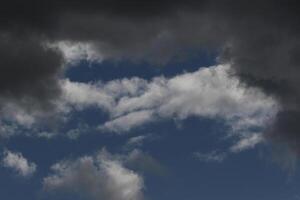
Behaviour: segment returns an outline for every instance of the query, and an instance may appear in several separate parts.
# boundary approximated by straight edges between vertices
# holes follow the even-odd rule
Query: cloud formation
[[[7,168],[9,168],[16,172],[19,175],[24,177],[28,177],[32,175],[36,172],[37,166],[35,163],[31,162],[30,162],[20,153],[16,152],[12,152],[8,150],[7,149],[4,153],[4,155],[2,161],[2,165]]]
[[[136,136],[129,138],[125,146],[125,148],[139,147],[143,145],[145,141],[146,142],[147,140],[151,140],[155,139],[151,137],[154,137],[150,134],[146,134],[148,135],[142,135]]]
[[[72,111],[80,111],[92,107],[103,111],[108,114],[108,121],[98,125],[98,130],[105,132],[124,133],[148,123],[154,123],[162,119],[170,119],[183,120],[189,117],[194,116],[206,118],[221,119],[231,128],[229,135],[238,139],[237,143],[241,142],[245,145],[234,147],[237,151],[247,149],[262,141],[261,139],[254,144],[246,146],[244,141],[258,134],[260,138],[262,133],[273,121],[276,114],[280,108],[276,100],[270,96],[265,95],[259,88],[249,88],[243,84],[240,80],[231,74],[231,65],[218,65],[205,68],[201,68],[194,72],[181,74],[170,78],[162,77],[164,76],[155,77],[151,80],[147,80],[136,77],[119,79],[114,80],[104,83],[100,81],[92,83],[86,83],[72,82],[67,79],[60,79],[59,84],[62,92],[60,97],[56,102],[56,114],[62,118],[67,117]],[[12,113],[10,118],[19,124],[32,130],[31,134],[53,137],[56,134],[51,132],[48,134],[38,128],[39,118],[44,118],[38,113],[34,115],[19,110],[14,107],[10,107],[6,113]],[[14,128],[8,125],[3,131],[3,136],[11,136],[10,130],[18,130],[18,126]],[[78,137],[81,129],[74,129],[75,137]],[[84,130],[89,130],[89,127],[84,126]],[[66,134],[71,136],[72,135],[71,131]]]
[[[231,145],[230,151],[235,153],[240,152],[246,149],[251,149],[255,147],[258,144],[262,142],[263,142],[264,139],[262,134],[258,133],[253,133],[246,136],[238,141],[237,143],[232,146]]]
[[[144,181],[142,176],[131,170],[125,167],[122,160],[115,157],[103,149],[97,156],[84,156],[74,160],[65,160],[57,163],[51,167],[53,174],[44,178],[43,182],[44,190],[49,192],[58,191],[75,193],[79,195],[83,195],[88,198],[93,199],[126,200],[142,200],[143,198]]]
[[[159,2],[143,1],[134,1],[126,2],[118,0],[82,1],[31,1],[22,2],[13,0],[4,2],[0,12],[1,25],[0,30],[1,85],[0,90],[1,97],[0,102],[1,111],[9,103],[13,103],[27,113],[42,113],[54,110],[52,102],[61,96],[61,90],[58,78],[64,69],[63,64],[65,64],[63,51],[48,44],[69,43],[76,45],[91,45],[93,54],[74,54],[80,57],[87,57],[91,55],[104,59],[130,59],[136,61],[148,61],[158,63],[165,63],[173,57],[184,56],[187,49],[206,49],[221,52],[218,61],[222,64],[231,64],[233,73],[249,86],[259,87],[268,95],[272,95],[280,103],[281,109],[276,119],[266,132],[269,138],[275,141],[285,141],[294,151],[298,151],[299,143],[299,127],[294,118],[299,119],[299,46],[299,2],[295,0],[273,0],[261,1],[231,0],[221,1],[211,0],[191,1],[174,1],[164,0]],[[73,54],[67,54],[73,58]]]
[[[104,83],[99,82],[94,84],[84,83],[74,83],[67,80],[62,82],[65,93],[65,101],[70,103],[81,109],[88,106],[94,106],[104,110],[108,113],[111,119],[100,126],[100,130],[121,133],[126,132],[145,123],[154,122],[160,119],[174,119],[183,120],[191,116],[223,119],[231,128],[232,134],[243,140],[253,136],[255,133],[250,129],[263,131],[272,121],[278,110],[278,103],[271,97],[264,95],[260,89],[256,88],[247,88],[236,78],[230,74],[230,66],[226,65],[220,65],[207,68],[201,68],[197,71],[190,73],[185,73],[171,78],[159,77],[155,77],[149,81],[138,78],[114,80]]]

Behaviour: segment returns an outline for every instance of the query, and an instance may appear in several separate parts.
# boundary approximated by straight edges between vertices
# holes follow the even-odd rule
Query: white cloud
[[[126,200],[139,200],[143,199],[143,191],[144,185],[142,177],[133,171],[128,169],[123,166],[122,160],[117,157],[111,155],[103,149],[97,156],[85,156],[75,160],[68,160],[62,161],[52,166],[53,174],[43,179],[44,190],[49,192],[54,191],[62,191],[75,192],[81,195],[85,195],[89,198],[93,199]]]
[[[227,153],[223,152],[219,152],[215,150],[207,153],[197,152],[194,153],[195,158],[200,161],[205,162],[218,162],[218,163],[223,161],[227,156]]]
[[[247,137],[242,138],[235,144],[230,148],[231,151],[236,153],[247,149],[251,149],[255,147],[258,144],[262,142],[263,142],[263,137],[261,133],[253,133],[246,136]]]
[[[150,138],[152,136],[149,134],[147,135],[141,135],[129,138],[126,144],[126,147],[129,147],[142,146],[142,145],[145,141],[146,140]]]
[[[67,118],[67,114],[70,110],[66,103],[61,101],[62,100],[58,100],[53,103],[53,109],[51,110],[30,109],[22,108],[22,106],[18,105],[13,102],[7,102],[2,105],[1,109],[5,114],[0,116],[0,137],[4,138],[8,138],[12,136],[21,135],[19,134],[30,136],[41,136],[40,134],[41,132],[45,133],[44,136],[49,137],[56,135],[51,133],[51,135],[45,136],[48,131],[44,130],[39,130],[39,125],[48,125],[54,121],[59,121],[64,122]]]
[[[100,62],[104,59],[103,58],[99,52],[97,52],[97,51],[93,44],[89,43],[85,43],[77,42],[76,43],[68,41],[62,41],[55,43],[47,44],[45,44],[51,48],[58,48],[62,53],[64,57],[64,58],[68,64],[75,64],[80,61],[82,60],[86,60],[92,62]]]
[[[97,106],[102,109],[108,109],[112,107],[114,102],[113,96],[110,95],[101,89],[102,85],[100,83],[95,85],[83,83],[74,82],[70,82],[70,81],[66,79],[61,82],[61,85],[64,92],[63,93],[63,100],[62,104],[67,104],[71,105],[76,106],[77,109],[81,109],[86,107],[89,106]]]
[[[144,110],[143,111],[139,111],[133,112],[104,123],[104,125],[99,126],[99,129],[102,130],[107,130],[119,133],[121,132],[128,131],[134,127],[138,126],[139,125],[153,120],[152,111]]]
[[[66,79],[60,81],[63,94],[61,98],[55,102],[56,106],[55,115],[62,118],[72,111],[80,111],[88,107],[94,107],[108,113],[109,120],[99,125],[100,130],[110,131],[118,133],[127,132],[134,128],[150,122],[154,122],[160,119],[168,118],[182,120],[192,116],[223,119],[231,128],[231,134],[243,139],[252,134],[250,130],[264,129],[273,118],[278,110],[278,105],[274,99],[266,95],[256,88],[247,88],[235,77],[229,74],[230,69],[230,65],[218,65],[207,68],[201,68],[197,71],[190,73],[186,73],[170,78],[162,77],[155,77],[150,81],[136,77],[132,78],[117,79],[104,83],[100,81],[95,83],[86,83],[72,82]],[[13,105],[6,108],[8,114],[5,118],[18,124],[29,128],[39,122],[39,119],[44,119],[43,113],[28,113],[15,107]],[[2,135],[12,135],[12,129],[4,129],[7,130],[7,134],[3,133]]]
[[[95,105],[107,111],[112,119],[100,127],[116,132],[130,131],[130,129],[148,122],[156,120],[160,118],[171,118],[184,119],[190,116],[195,116],[211,118],[223,118],[232,128],[233,132],[242,132],[252,127],[264,127],[268,121],[270,121],[277,111],[278,107],[276,101],[255,88],[245,88],[239,80],[228,73],[230,69],[230,65],[220,65],[207,68],[201,68],[196,72],[179,75],[168,79],[164,77],[156,77],[149,81],[138,78],[115,80],[109,82],[105,84],[100,82],[95,84],[80,83],[74,83],[67,80],[62,83],[65,90],[66,101],[79,106],[88,106]]]
[[[33,175],[35,172],[37,167],[35,163],[31,162],[29,162],[26,158],[25,159],[21,153],[13,152],[7,150],[4,152],[4,156],[2,160],[2,163],[4,167],[10,168],[15,171],[21,176],[27,177]]]

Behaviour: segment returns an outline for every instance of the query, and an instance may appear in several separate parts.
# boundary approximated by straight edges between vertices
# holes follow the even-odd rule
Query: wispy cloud
[[[204,162],[215,162],[219,163],[225,160],[227,156],[227,153],[225,152],[220,152],[216,150],[213,151],[204,153],[202,152],[196,152],[194,153],[194,157],[198,160]]]
[[[247,149],[251,149],[255,147],[257,145],[263,142],[264,141],[263,134],[261,133],[252,133],[254,134],[250,134],[245,137],[241,138],[237,143],[230,147],[230,150],[235,153],[240,152]]]
[[[150,134],[146,134],[148,135],[140,135],[129,138],[126,144],[125,145],[126,148],[139,147],[143,145],[145,141],[150,140],[148,139],[153,139],[152,135]]]

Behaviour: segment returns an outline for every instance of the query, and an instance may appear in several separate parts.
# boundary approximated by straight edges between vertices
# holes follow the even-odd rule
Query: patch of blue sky
[[[75,65],[77,66],[72,66],[66,71],[65,76],[72,81],[83,82],[94,82],[100,80],[104,82],[116,79],[125,78],[138,77],[149,80],[156,76],[160,76],[171,77],[180,74],[184,72],[192,72],[197,70],[201,67],[205,67],[210,66],[216,64],[216,57],[219,55],[215,52],[208,52],[203,50],[199,50],[201,51],[192,52],[187,56],[180,59],[175,59],[171,60],[164,65],[160,65],[147,62],[135,62],[127,60],[127,61],[122,60],[120,61],[105,60],[99,63],[93,62],[91,63],[85,60],[83,60]]]

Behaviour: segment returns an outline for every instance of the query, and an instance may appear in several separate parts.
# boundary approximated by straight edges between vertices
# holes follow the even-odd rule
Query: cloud
[[[67,79],[68,80],[62,80],[61,82],[61,86],[64,92],[63,95],[63,104],[69,104],[73,106],[79,110],[84,108],[88,106],[92,106],[94,105],[101,108],[106,109],[112,107],[114,102],[110,95],[106,93],[106,91],[102,89],[102,87],[101,83],[93,85],[92,84],[88,84],[76,82],[71,82]]]
[[[65,160],[57,163],[51,167],[53,174],[43,179],[44,190],[49,192],[58,191],[73,192],[77,194],[84,195],[91,199],[130,200],[139,200],[143,199],[144,180],[141,176],[133,171],[126,168],[120,159],[111,155],[103,149],[97,156],[84,156],[74,160]]]
[[[56,51],[43,46],[40,42],[30,38],[25,38],[0,32],[0,58],[1,62],[0,91],[1,96],[0,101],[0,109],[1,109],[8,104],[15,104],[27,112],[33,112],[36,110],[41,110],[47,113],[53,106],[53,102],[60,93],[60,89],[58,81],[61,71],[61,67],[63,64],[63,60],[60,54]]]
[[[145,123],[149,122],[153,120],[152,111],[149,111],[145,110],[143,111],[139,111],[133,112],[104,123],[104,124],[99,126],[99,130],[103,130],[104,131],[106,130],[114,132],[119,133],[125,132],[130,130],[133,128]]]
[[[149,135],[142,135],[136,136],[129,138],[125,146],[126,148],[137,147],[142,146],[144,142],[150,139],[153,139],[151,134],[147,134]]]
[[[176,76],[168,78],[161,76],[155,77],[151,80],[147,80],[136,77],[112,80],[105,83],[100,81],[92,83],[85,83],[73,82],[67,79],[63,79],[59,82],[62,93],[61,98],[56,101],[56,115],[62,119],[60,123],[63,123],[73,111],[81,111],[84,109],[92,107],[103,111],[108,114],[108,120],[103,123],[98,125],[98,130],[105,132],[124,133],[148,123],[154,123],[164,119],[170,119],[183,120],[189,117],[194,116],[202,118],[221,119],[230,127],[230,132],[225,134],[234,137],[236,142],[231,149],[233,151],[241,151],[252,147],[260,141],[249,139],[255,135],[260,138],[267,127],[272,124],[278,110],[279,106],[276,100],[270,96],[266,95],[258,88],[248,88],[237,78],[231,75],[231,65],[218,65],[205,68],[201,68],[194,72],[180,74]],[[54,132],[45,130],[39,128],[39,121],[44,118],[43,113],[30,114],[25,112],[17,107],[10,106],[6,108],[7,117],[11,115],[10,119],[18,123],[14,126],[2,125],[3,133],[0,134],[5,137],[24,131],[23,127],[33,135],[48,137],[52,137],[58,134]],[[83,128],[73,128],[66,132],[68,136],[76,138],[87,130],[95,129],[95,127],[87,127]]]
[[[162,175],[166,174],[166,169],[163,165],[150,155],[138,149],[133,149],[128,155],[128,156],[124,158],[124,163],[129,167],[138,171],[142,172],[146,172],[151,173],[157,175]]]
[[[254,133],[250,134],[246,137],[242,138],[235,144],[230,148],[231,151],[236,153],[247,149],[251,149],[255,147],[258,144],[263,142],[264,140],[263,135],[259,133]]]
[[[299,2],[295,0],[286,1],[280,0],[255,1],[237,0],[215,1],[217,0],[185,1],[174,1],[164,0],[159,2],[141,1],[134,1],[126,2],[118,0],[109,1],[103,0],[97,1],[89,0],[85,1],[65,2],[44,1],[40,2],[30,0],[25,2],[15,1],[4,1],[0,14],[1,23],[0,30],[0,58],[1,62],[0,89],[0,110],[8,104],[14,104],[26,113],[41,114],[46,111],[47,115],[54,110],[53,104],[61,95],[60,80],[65,62],[83,58],[96,57],[115,60],[128,59],[135,61],[146,61],[162,64],[175,57],[183,57],[191,49],[205,49],[209,51],[218,51],[220,55],[218,60],[219,64],[231,64],[233,74],[249,87],[255,86],[261,88],[266,95],[271,95],[279,102],[281,109],[276,119],[266,132],[270,140],[281,141],[295,151],[299,150],[299,124],[294,122],[294,118],[299,119],[299,51]],[[82,49],[90,49],[85,53],[70,50],[69,46],[65,48],[49,48],[48,44],[59,44],[71,43],[76,46],[86,46]]]
[[[234,153],[239,153],[243,151],[250,150],[254,148],[258,145],[263,143],[265,140],[264,135],[261,133],[249,132],[245,132],[243,133],[239,133],[234,135],[234,143],[227,149],[222,151],[216,150],[206,153],[200,152],[196,152],[194,153],[194,157],[199,160],[205,162],[215,162],[219,163],[222,162],[228,157]],[[284,163],[282,164],[287,165],[291,168],[291,164],[293,163]]]
[[[219,163],[224,161],[225,158],[226,160],[227,154],[228,153],[223,152],[219,152],[215,150],[216,151],[208,152],[209,153],[196,152],[194,153],[194,157],[198,160],[204,162],[215,162]]]
[[[7,150],[4,152],[4,156],[2,160],[2,165],[7,168],[9,168],[13,170],[19,175],[24,177],[28,177],[32,175],[36,172],[37,167],[35,163],[31,162],[28,161],[22,154],[17,152],[12,152]]]
[[[56,43],[49,43],[48,46],[49,48],[56,49],[60,50],[63,55],[64,59],[67,63],[69,65],[74,65],[74,66],[83,60],[90,62],[102,62],[103,59],[101,55],[99,55],[98,51],[97,53],[93,44],[87,43],[82,43],[78,42],[76,43],[68,41],[60,41]]]
[[[154,122],[166,118],[183,120],[191,116],[210,118],[220,118],[230,125],[233,132],[242,135],[248,133],[251,128],[258,128],[262,130],[271,123],[278,110],[278,106],[276,100],[264,94],[257,88],[247,88],[235,77],[230,75],[230,66],[226,65],[220,65],[207,68],[201,68],[197,71],[190,73],[181,74],[171,78],[159,77],[155,77],[149,81],[138,78],[113,80],[105,84],[100,82],[95,84],[85,83],[75,83],[68,81],[63,82],[68,86],[64,86],[67,96],[66,101],[79,107],[88,106],[95,106],[106,111],[109,115],[111,119],[100,126],[100,130],[107,130],[119,133],[126,132],[145,123]]]

